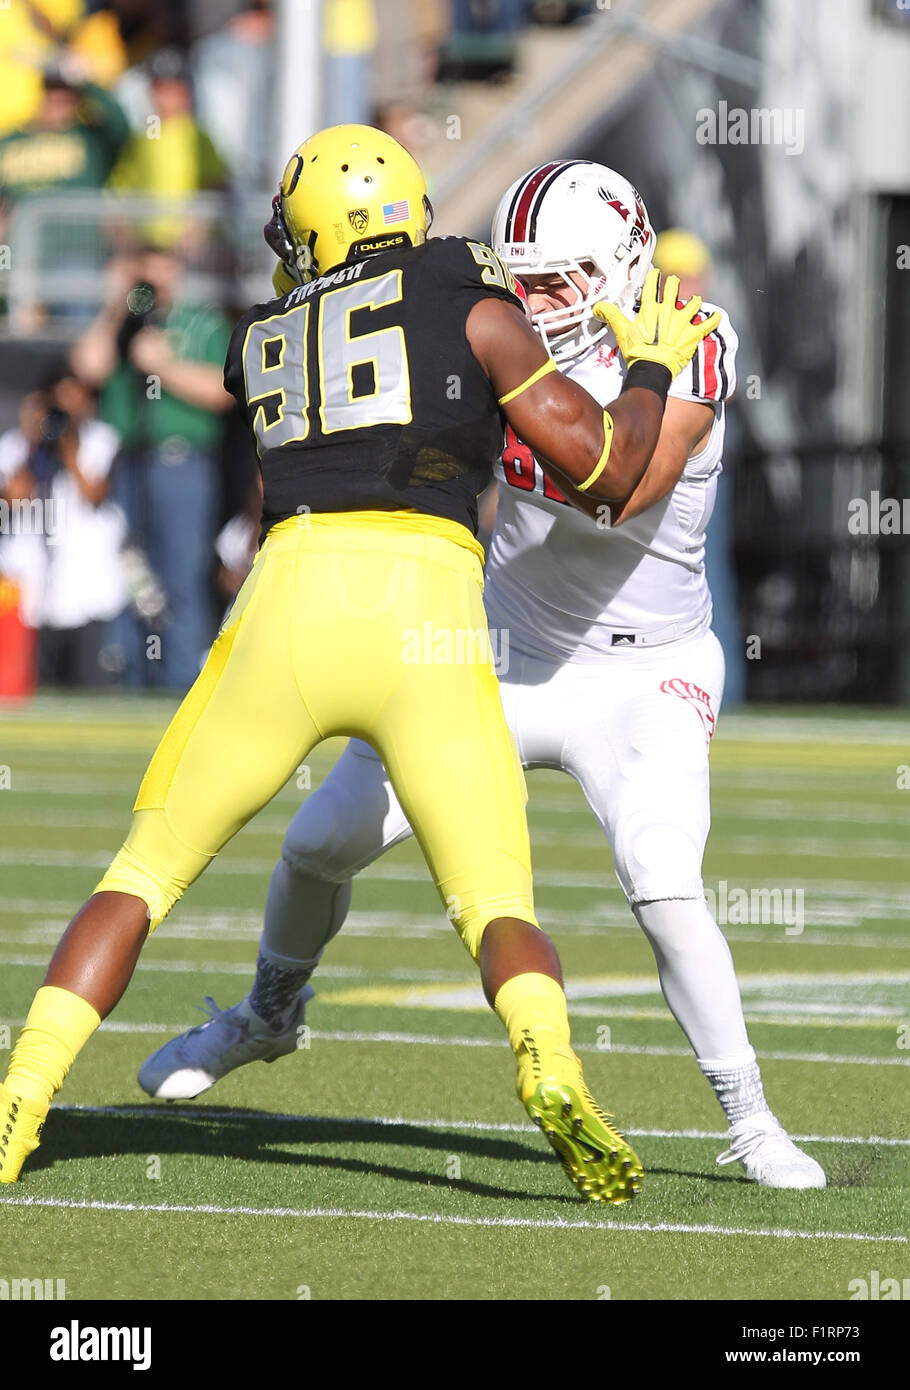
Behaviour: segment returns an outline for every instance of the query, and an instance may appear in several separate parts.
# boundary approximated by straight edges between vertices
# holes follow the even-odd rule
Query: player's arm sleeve
[[[260,302],[247,311],[231,332],[224,361],[223,383],[226,389],[236,400],[245,419],[249,422],[250,416],[247,400],[243,364],[243,350],[249,328],[256,320],[266,316],[271,305]]]
[[[224,363],[224,374],[223,378],[225,389],[234,397],[245,417],[247,417],[247,405],[243,373],[242,352],[247,331],[254,316],[249,312],[238,323],[231,334]]]
[[[732,397],[736,387],[736,357],[738,346],[738,337],[726,312],[717,305],[703,303],[695,322],[701,321],[715,312],[720,312],[722,318],[716,329],[706,336],[699,345],[691,361],[671,383],[669,395],[676,398],[719,406]]]

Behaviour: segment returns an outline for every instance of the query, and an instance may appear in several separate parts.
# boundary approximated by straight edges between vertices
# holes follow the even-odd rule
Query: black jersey
[[[464,329],[472,306],[483,298],[496,297],[520,305],[512,275],[488,246],[461,237],[434,238],[420,246],[380,253],[344,266],[247,313],[232,334],[225,369],[225,385],[238,401],[257,440],[264,485],[263,534],[277,522],[298,513],[374,509],[411,509],[457,520],[477,533],[476,497],[491,480],[493,463],[503,447],[503,423],[492,386],[473,354]]]

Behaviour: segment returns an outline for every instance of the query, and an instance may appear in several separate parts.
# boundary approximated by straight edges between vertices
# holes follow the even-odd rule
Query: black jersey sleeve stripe
[[[713,335],[719,344],[720,350],[718,357],[717,368],[720,380],[721,387],[718,399],[721,401],[725,401],[729,393],[729,382],[725,366],[725,361],[727,350],[727,346],[725,341],[719,330],[715,330]]]

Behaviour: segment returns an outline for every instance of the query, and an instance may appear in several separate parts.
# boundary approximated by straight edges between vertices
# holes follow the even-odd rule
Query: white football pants
[[[701,1062],[738,1067],[755,1060],[746,1033],[730,951],[704,900],[701,865],[710,822],[708,747],[722,699],[724,666],[720,642],[710,634],[649,649],[625,649],[606,663],[555,665],[511,651],[508,671],[499,672],[503,707],[525,768],[552,767],[576,778],[612,850],[616,875],[654,951],[665,998]],[[304,802],[290,823],[269,891],[262,949],[281,964],[315,963],[324,945],[339,929],[350,899],[349,881],[360,870],[412,833],[378,756],[367,744],[352,739],[322,786]]]

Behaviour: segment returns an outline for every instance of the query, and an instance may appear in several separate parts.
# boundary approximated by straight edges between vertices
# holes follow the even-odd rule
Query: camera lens
[[[40,427],[42,438],[47,444],[58,442],[65,431],[70,421],[68,413],[53,406],[42,419]]]
[[[130,314],[139,317],[148,313],[154,308],[156,298],[154,286],[146,282],[140,282],[132,287],[129,291],[126,298],[127,307]]]

